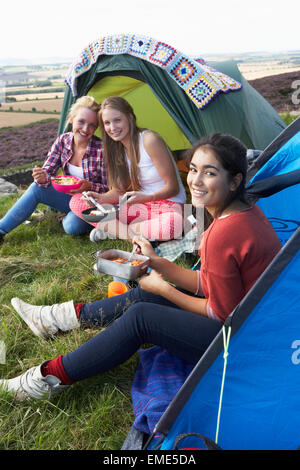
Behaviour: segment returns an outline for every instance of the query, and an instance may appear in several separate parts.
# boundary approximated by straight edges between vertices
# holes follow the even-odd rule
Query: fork
[[[135,242],[133,245],[133,248],[128,259],[128,262],[130,262],[134,253],[136,250],[138,246]]]

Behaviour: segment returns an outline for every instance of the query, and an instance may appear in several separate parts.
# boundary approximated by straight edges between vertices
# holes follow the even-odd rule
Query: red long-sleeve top
[[[200,275],[202,291],[208,302],[208,311],[223,322],[234,309],[250,289],[282,247],[280,242],[270,222],[257,205],[252,208],[231,214],[223,218],[216,218],[204,233],[200,247],[201,267]]]

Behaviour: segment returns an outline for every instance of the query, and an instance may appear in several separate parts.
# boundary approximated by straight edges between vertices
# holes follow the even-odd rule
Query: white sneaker
[[[15,395],[15,399],[18,401],[23,401],[31,398],[40,399],[50,399],[52,396],[58,394],[70,386],[68,385],[62,385],[60,381],[57,377],[50,375],[43,377],[41,373],[42,364],[31,368],[21,375],[12,379],[6,379],[0,380],[0,391],[7,392]]]
[[[108,236],[107,232],[104,231],[96,228],[94,228],[90,233],[90,239],[91,241],[96,243],[100,241],[105,240]]]
[[[27,303],[18,298],[11,299],[11,303],[17,312],[34,333],[36,335],[46,337],[52,336],[59,331],[68,331],[80,327],[80,323],[77,318],[76,312],[73,301],[66,302],[61,304],[55,304],[51,306],[35,306]]]

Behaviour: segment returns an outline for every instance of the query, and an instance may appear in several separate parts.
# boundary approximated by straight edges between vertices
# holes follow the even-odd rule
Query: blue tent
[[[299,423],[300,419],[300,247],[300,117],[276,138],[249,168],[249,191],[272,222],[283,244],[283,248],[250,291],[226,321],[223,328],[193,370],[161,418],[146,445],[149,450],[153,446],[154,436],[161,435],[160,445],[155,445],[161,450],[180,448],[202,448],[206,445],[199,435],[204,436],[225,450],[292,450],[300,447]]]
[[[300,175],[300,118],[298,118],[270,144],[249,169],[248,174],[248,192],[258,199],[258,204],[270,220],[274,227],[283,245],[286,242],[299,226],[299,197],[300,191],[299,187]]]

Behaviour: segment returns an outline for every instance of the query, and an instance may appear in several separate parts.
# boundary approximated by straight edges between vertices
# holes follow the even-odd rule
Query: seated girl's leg
[[[77,236],[85,234],[91,231],[92,230],[92,226],[91,225],[80,218],[71,211],[69,211],[67,215],[63,218],[62,223],[64,230],[67,234]]]
[[[122,295],[104,299],[94,302],[85,304],[84,302],[74,304],[73,300],[58,304],[48,305],[31,305],[18,298],[13,298],[11,301],[13,307],[33,332],[36,336],[51,337],[58,332],[64,332],[72,330],[79,327],[84,327],[93,325],[97,326],[106,327],[117,318],[125,312],[127,308],[137,302],[148,302],[157,303],[161,305],[173,305],[161,296],[149,293],[139,288],[128,291]]]
[[[128,225],[128,230],[129,234],[135,234],[145,236],[147,239],[165,241],[180,237],[182,234],[184,226],[183,212],[183,204],[165,200],[160,201],[157,201],[129,206],[124,205],[121,210],[119,220],[123,223]]]
[[[166,241],[181,237],[184,228],[183,211],[183,205],[178,203],[174,203],[170,201],[157,201],[157,204],[151,208],[151,219],[142,223],[141,227],[142,229],[142,233],[145,237],[157,240]]]
[[[181,214],[171,211],[160,214],[158,217],[145,221],[144,221],[139,224],[131,223],[130,228],[136,233],[138,233],[147,238],[151,240],[167,241],[179,238],[182,236],[183,228],[183,218]]]
[[[93,325],[103,327],[107,326],[119,317],[131,306],[137,303],[144,302],[161,305],[176,307],[175,305],[163,297],[162,296],[150,293],[143,290],[138,286],[137,288],[131,289],[126,293],[116,296],[89,303],[83,304],[80,309],[80,325],[84,327]]]
[[[18,199],[14,205],[0,221],[0,233],[4,234],[8,233],[26,220],[34,211],[39,203],[42,203],[51,207],[63,213],[68,213],[70,210],[69,206],[70,196],[66,194],[58,192],[51,186],[44,188],[39,186],[35,183],[32,183],[22,196]]]
[[[72,212],[79,218],[84,220],[82,216],[82,214],[83,210],[90,209],[88,208],[92,207],[82,200],[81,201],[82,195],[81,193],[74,194],[71,198],[69,206]],[[89,225],[96,227],[97,223],[90,222]]]
[[[86,230],[84,233],[91,231],[92,227],[96,227],[97,229],[106,233],[112,238],[128,239],[127,225],[125,227],[119,226],[118,220],[111,220],[110,222],[106,222],[105,219],[103,223],[99,222],[88,222],[90,229],[86,228],[83,224],[82,228]],[[82,194],[76,194],[71,198],[70,205],[70,209],[76,216],[84,221],[82,214],[83,210],[88,209],[91,207],[85,202],[81,200]],[[66,233],[70,233],[65,227],[64,226]],[[82,227],[79,224],[79,231]]]
[[[129,307],[123,315],[116,320],[107,328],[74,351],[62,357],[62,363],[64,371],[73,382],[100,374],[125,362],[144,344],[153,344],[168,350],[185,360],[196,363],[204,353],[211,342],[222,327],[222,323],[203,316],[172,307],[145,302],[143,304],[137,303]]]
[[[100,374],[121,364],[131,357],[144,343],[157,345],[190,362],[196,363],[200,358],[222,327],[222,323],[203,316],[182,310],[173,306],[147,302],[138,302],[129,306],[123,314],[99,334],[72,352],[64,356],[59,356],[55,359],[45,362],[39,366],[33,367],[16,378],[5,380],[0,380],[0,388],[16,395],[17,399],[23,400],[29,397],[40,399],[46,397],[48,392],[54,394],[59,393],[74,382]]]

